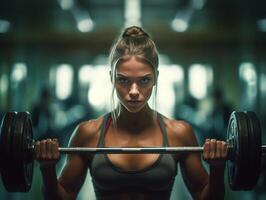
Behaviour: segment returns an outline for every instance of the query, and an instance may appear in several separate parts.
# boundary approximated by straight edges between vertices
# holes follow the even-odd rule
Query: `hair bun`
[[[136,26],[132,26],[127,28],[126,28],[122,35],[123,39],[125,37],[149,37],[149,35],[141,28]]]

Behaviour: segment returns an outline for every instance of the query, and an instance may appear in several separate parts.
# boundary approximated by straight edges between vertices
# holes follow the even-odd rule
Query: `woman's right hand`
[[[44,139],[46,140],[37,141],[35,144],[35,156],[36,160],[40,163],[40,167],[43,168],[45,168],[54,167],[58,161],[60,157],[59,146],[58,140],[56,139]]]

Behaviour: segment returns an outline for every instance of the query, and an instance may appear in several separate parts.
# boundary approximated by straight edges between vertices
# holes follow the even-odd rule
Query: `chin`
[[[137,113],[141,111],[143,109],[128,109],[127,107],[127,111],[131,113]]]
[[[144,107],[145,106],[140,106],[142,107],[135,107],[137,108],[131,107],[125,107],[128,112],[133,113],[137,113],[141,111]]]

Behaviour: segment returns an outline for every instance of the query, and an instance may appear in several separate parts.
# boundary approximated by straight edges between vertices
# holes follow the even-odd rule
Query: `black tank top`
[[[172,155],[168,154],[160,154],[157,160],[152,164],[143,169],[135,171],[128,171],[121,169],[113,164],[108,158],[107,154],[95,154],[89,166],[95,193],[97,199],[101,199],[105,197],[109,197],[122,192],[127,193],[141,192],[146,193],[153,195],[158,199],[169,199],[171,194],[172,188],[177,171],[177,164]],[[110,113],[105,115],[97,147],[105,147],[104,137],[111,122],[111,117]],[[167,135],[164,123],[160,114],[158,114],[158,122],[160,126],[163,136],[163,146],[165,147],[169,146],[168,144]]]

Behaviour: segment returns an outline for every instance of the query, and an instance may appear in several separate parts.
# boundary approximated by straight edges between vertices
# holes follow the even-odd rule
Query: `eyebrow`
[[[117,73],[117,76],[122,77],[129,78],[131,77],[120,73]],[[140,78],[148,77],[152,76],[152,73],[148,73],[148,74],[143,75],[145,76],[137,77]]]

